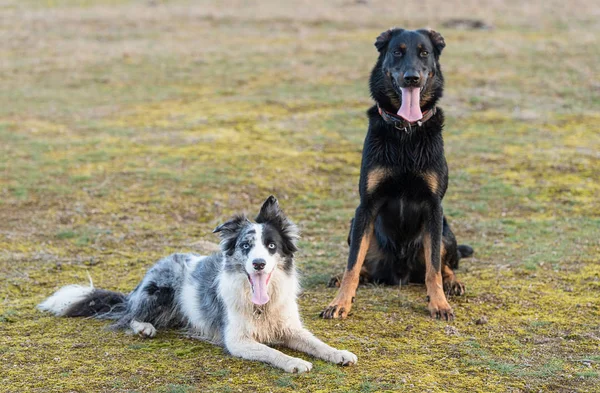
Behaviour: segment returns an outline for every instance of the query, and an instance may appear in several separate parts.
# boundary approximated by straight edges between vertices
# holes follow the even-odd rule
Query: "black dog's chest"
[[[410,172],[397,172],[391,171],[383,176],[377,186],[371,190],[371,197],[378,201],[378,210],[376,227],[378,232],[387,234],[390,239],[395,239],[399,243],[411,243],[420,235],[425,221],[430,213],[430,209],[436,197],[424,175]]]
[[[425,124],[409,133],[399,130],[383,121],[378,113],[373,114],[369,113],[370,117],[369,131],[365,139],[363,150],[363,162],[370,166],[387,166],[403,172],[420,172],[437,165],[444,156],[443,140],[441,131],[443,126],[443,111],[439,108],[437,113]]]
[[[411,242],[416,237],[420,235],[423,223],[429,212],[428,208],[422,201],[406,198],[389,198],[382,206],[379,211],[378,218],[378,228],[389,234],[395,234],[391,237],[400,241]]]
[[[421,205],[432,196],[432,191],[423,174],[424,173],[416,173],[408,172],[399,173],[393,170],[384,171],[378,184],[371,189],[371,194],[381,200],[396,199],[405,201],[405,203],[414,203]]]

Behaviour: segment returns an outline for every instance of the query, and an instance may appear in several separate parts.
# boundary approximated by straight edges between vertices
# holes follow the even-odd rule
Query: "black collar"
[[[383,119],[386,123],[391,124],[397,129],[408,133],[412,132],[412,127],[420,127],[427,121],[433,117],[436,113],[436,109],[435,105],[432,109],[423,112],[423,118],[418,121],[412,123],[397,115],[393,113],[389,112],[385,110],[380,107],[379,103],[377,103],[379,113]]]

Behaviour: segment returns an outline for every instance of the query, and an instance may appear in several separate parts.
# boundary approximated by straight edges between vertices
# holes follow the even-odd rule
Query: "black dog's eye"
[[[398,49],[394,51],[393,50],[393,55],[399,57],[403,55],[402,51]]]
[[[429,52],[427,51],[421,51],[420,54],[421,57],[427,57],[429,54]]]
[[[269,243],[268,246],[268,248],[274,250],[276,248],[276,244],[274,243]]]
[[[249,243],[242,243],[241,246],[242,249],[249,249],[250,247]]]

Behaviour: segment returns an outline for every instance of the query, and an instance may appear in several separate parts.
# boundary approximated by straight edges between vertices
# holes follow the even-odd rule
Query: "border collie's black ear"
[[[220,233],[220,237],[226,236],[229,234],[237,232],[247,223],[249,222],[245,216],[241,215],[236,215],[230,220],[220,225],[213,230],[213,233]]]
[[[446,45],[443,36],[438,32],[434,30],[429,29],[425,29],[423,30],[419,30],[419,32],[424,34],[428,36],[432,43],[434,47],[436,52],[435,55],[439,56]]]
[[[249,223],[249,221],[245,216],[241,215],[236,215],[230,220],[220,225],[213,230],[213,233],[219,233],[221,240],[221,245],[220,243],[221,250],[229,255],[232,255],[235,248],[236,241],[240,231],[243,227]]]
[[[281,233],[286,250],[289,254],[297,251],[296,241],[299,237],[299,231],[296,225],[288,219],[280,208],[277,200],[272,194],[264,202],[258,215],[255,220],[259,224],[264,223],[268,223],[274,226]]]
[[[258,223],[270,221],[277,218],[278,215],[283,214],[280,209],[278,202],[275,196],[272,195],[267,198],[263,204],[257,217],[256,218],[256,222]]]
[[[375,44],[374,44],[378,51],[381,52],[386,48],[388,44],[391,39],[393,33],[397,31],[401,31],[404,29],[394,28],[393,28],[388,30],[381,33],[377,38]]]

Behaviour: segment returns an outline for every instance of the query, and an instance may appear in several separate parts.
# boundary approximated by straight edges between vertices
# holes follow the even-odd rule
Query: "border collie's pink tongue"
[[[267,287],[271,274],[257,273],[251,273],[250,277],[252,285],[252,294],[251,301],[255,304],[259,305],[263,305],[267,303],[270,299],[267,291]]]
[[[410,87],[408,88],[401,88],[402,97],[402,101],[401,106],[396,114],[411,123],[419,120],[423,118],[423,116],[420,107],[420,87]]]

